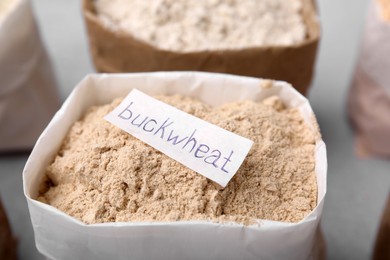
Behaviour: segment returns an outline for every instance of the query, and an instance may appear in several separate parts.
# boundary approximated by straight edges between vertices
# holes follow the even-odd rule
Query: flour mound
[[[141,221],[172,221],[189,220],[232,221],[250,225],[257,219],[264,219],[289,222],[299,222],[316,207],[317,189],[315,171],[315,143],[316,133],[310,130],[297,109],[286,108],[278,97],[271,97],[260,103],[249,101],[240,101],[213,108],[196,100],[180,96],[158,96],[157,98],[188,113],[254,141],[253,146],[244,162],[234,177],[224,189],[217,184],[196,173],[106,121],[102,118],[119,104],[121,100],[115,100],[112,104],[90,108],[86,115],[71,128],[53,162],[47,168],[46,174],[47,178],[43,185],[38,199],[86,223]]]
[[[263,46],[288,46],[303,41],[306,36],[306,29],[301,12],[302,8],[302,0],[188,0],[184,1],[164,0],[95,0],[95,6],[98,16],[104,24],[113,30],[119,30],[127,32],[139,39],[166,50],[185,51],[213,50],[218,49],[236,49]]]

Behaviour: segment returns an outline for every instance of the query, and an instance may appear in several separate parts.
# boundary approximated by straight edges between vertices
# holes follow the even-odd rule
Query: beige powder
[[[217,184],[184,166],[104,120],[103,117],[119,104],[120,100],[116,100],[112,104],[99,107],[92,107],[84,118],[74,124],[65,139],[54,161],[47,169],[47,179],[42,188],[39,200],[49,204],[87,223],[135,221],[170,221],[204,219],[215,221],[233,221],[247,224],[254,223],[255,218],[290,222],[298,222],[316,207],[317,193],[314,152],[316,135],[308,127],[297,109],[286,109],[278,97],[271,97],[260,103],[244,101],[227,104],[217,108],[213,108],[187,97],[175,96],[159,96],[157,98],[182,110],[254,141],[252,149],[237,173],[224,189]]]
[[[95,5],[98,16],[106,25],[114,30],[122,30],[128,32],[137,38],[166,50],[183,51],[191,51],[225,49],[236,49],[261,46],[287,46],[303,41],[306,36],[306,28],[301,14],[302,6],[302,0],[190,0],[183,1],[165,0],[94,0]]]

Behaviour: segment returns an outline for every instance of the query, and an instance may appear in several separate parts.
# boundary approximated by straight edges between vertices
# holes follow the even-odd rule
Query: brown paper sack
[[[45,49],[41,41],[38,30],[32,11],[31,5],[28,0],[13,0],[10,6],[6,10],[4,17],[0,18],[0,63],[0,153],[31,149],[43,129],[58,108],[60,104],[53,72]]]
[[[361,48],[358,61],[350,90],[348,102],[348,111],[351,121],[356,129],[358,144],[358,152],[362,155],[374,155],[390,157],[390,54],[390,16],[386,17],[385,9],[379,3],[379,1],[373,0],[371,3],[368,14]]]
[[[374,253],[373,258],[375,260],[383,260],[390,259],[390,192],[389,194],[387,202],[387,203],[384,208],[382,219],[379,228],[378,232],[374,249]]]
[[[13,238],[9,224],[9,223],[0,199],[0,259],[5,260],[15,260],[17,259],[16,250],[16,240]]]
[[[216,72],[281,80],[289,82],[300,92],[305,95],[312,79],[318,43],[320,36],[320,27],[314,0],[303,0],[303,17],[308,32],[305,40],[298,44],[287,46],[275,46],[248,48],[237,50],[178,52],[163,50],[135,38],[128,33],[120,32],[115,32],[105,26],[98,17],[94,7],[93,0],[84,0],[83,7],[83,13],[87,28],[92,56],[96,69],[100,72],[116,73],[123,72],[177,71],[203,71]]]
[[[316,164],[315,169],[318,190],[316,207],[311,213],[298,223],[292,223],[264,220],[257,220],[258,225],[247,226],[237,223],[216,223],[208,221],[146,222],[126,222],[106,223],[87,225],[49,205],[37,201],[38,191],[47,166],[51,163],[69,129],[85,112],[90,106],[110,103],[113,99],[125,96],[134,88],[151,95],[163,94],[167,95],[178,94],[194,97],[207,104],[215,106],[234,101],[247,99],[258,101],[277,94],[288,107],[297,107],[310,128],[316,131],[318,127],[308,100],[285,82],[277,81],[267,88],[262,88],[265,82],[260,79],[220,74],[193,72],[161,72],[156,73],[122,74],[104,74],[90,75],[76,86],[60,110],[54,117],[37,142],[24,169],[23,176],[24,193],[27,199],[37,247],[40,252],[50,259],[160,259],[290,259],[323,259],[324,245],[318,232],[326,190],[327,163],[325,145],[320,136],[317,137],[315,155]]]

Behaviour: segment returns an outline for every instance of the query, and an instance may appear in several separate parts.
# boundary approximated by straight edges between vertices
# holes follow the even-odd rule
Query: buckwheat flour
[[[250,0],[188,0],[184,1],[162,0],[95,0],[95,7],[98,15],[105,24],[114,30],[123,30],[142,40],[166,50],[189,51],[224,49],[235,49],[262,46],[287,46],[303,41],[306,36],[306,28],[301,14],[302,0],[260,0],[256,1]]]
[[[314,151],[316,134],[309,129],[297,109],[286,109],[278,97],[271,97],[260,103],[249,101],[236,102],[214,108],[187,97],[177,96],[158,96],[157,98],[182,110],[254,141],[254,145],[237,173],[224,190],[218,185],[184,166],[104,120],[103,117],[119,104],[121,100],[115,100],[112,104],[91,108],[81,120],[75,123],[64,140],[58,154],[46,172],[47,179],[42,186],[38,200],[49,204],[86,223],[137,221],[169,221],[190,220],[233,221],[246,224],[253,223],[255,219],[265,219],[290,222],[298,222],[303,218],[316,206],[317,192]]]

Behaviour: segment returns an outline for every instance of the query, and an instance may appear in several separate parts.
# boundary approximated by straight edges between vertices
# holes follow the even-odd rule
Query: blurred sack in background
[[[390,192],[389,194],[387,202],[387,203],[384,208],[382,219],[380,224],[378,233],[376,239],[376,243],[375,243],[373,259],[376,260],[381,260],[390,259]]]
[[[165,50],[159,46],[155,46],[140,39],[132,34],[122,30],[114,30],[105,24],[99,15],[92,0],[83,0],[83,13],[87,29],[91,54],[97,71],[110,73],[164,71],[200,71],[215,72],[280,80],[289,82],[301,93],[306,95],[313,76],[320,34],[320,21],[317,11],[315,0],[302,0],[301,15],[307,30],[305,39],[297,43],[285,46],[281,45],[246,47],[231,49],[211,49],[191,51]],[[135,12],[134,8],[127,10],[128,14]],[[121,20],[118,16],[116,20]]]
[[[39,135],[58,108],[60,103],[53,72],[45,49],[41,41],[38,29],[32,11],[30,2],[26,0],[1,0],[0,11],[0,152],[19,151],[32,148]]]
[[[349,116],[356,130],[357,136],[358,152],[362,155],[375,155],[379,156],[390,157],[390,0],[372,0],[370,6],[357,65],[350,90],[348,104],[348,110]]]
[[[13,236],[9,225],[9,221],[8,220],[1,202],[1,197],[0,200],[0,259],[5,260],[13,260],[17,259],[17,254],[16,250],[17,248],[16,241]]]

